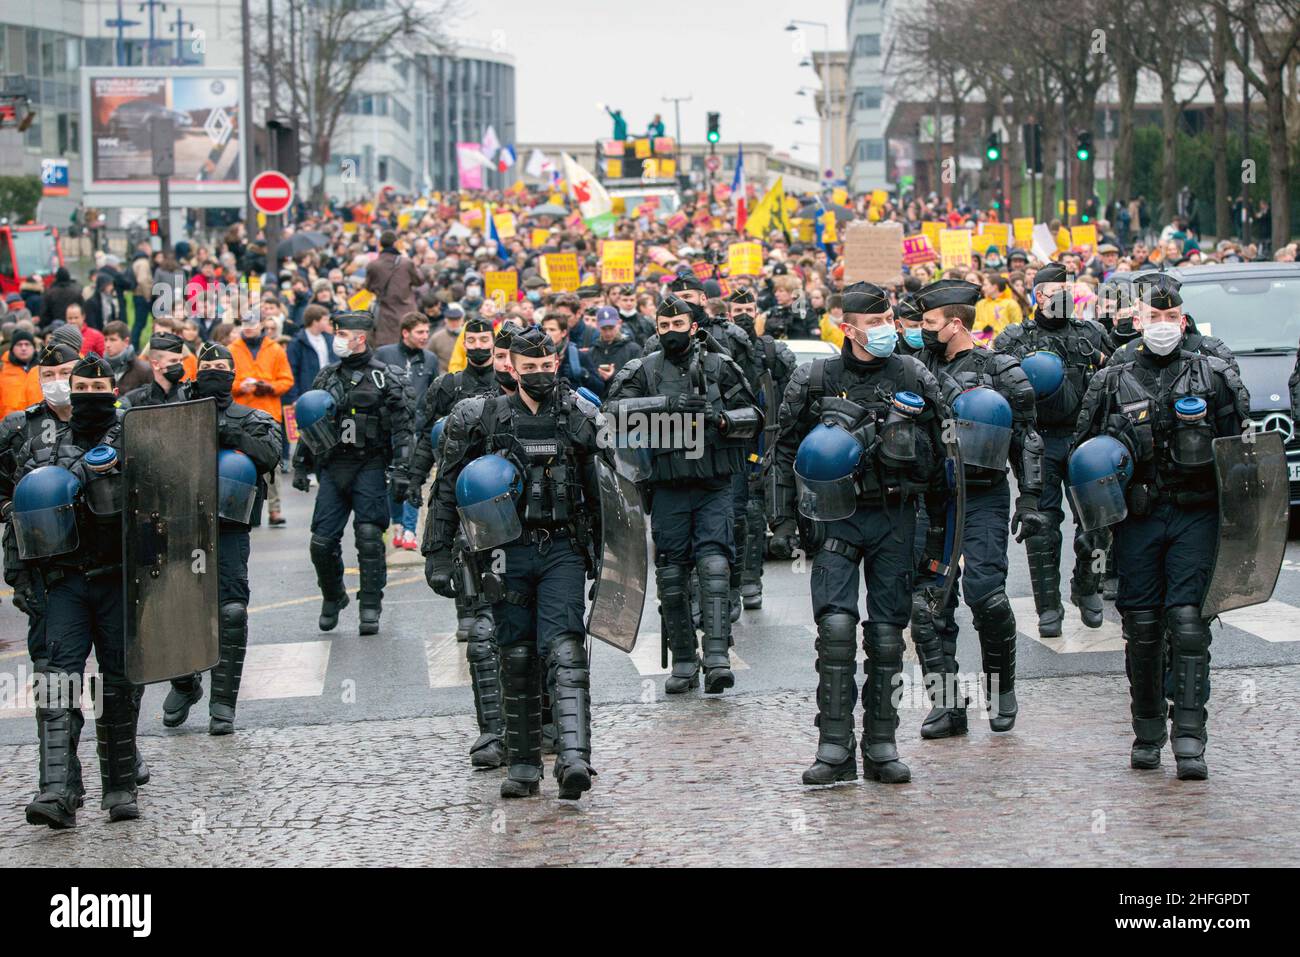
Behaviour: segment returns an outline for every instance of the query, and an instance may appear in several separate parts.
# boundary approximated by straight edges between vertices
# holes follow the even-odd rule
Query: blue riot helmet
[[[963,465],[1002,471],[1006,468],[1012,437],[1012,410],[1007,400],[994,389],[980,386],[963,392],[953,401],[953,410],[958,432],[958,442]]]
[[[1027,355],[1021,360],[1020,365],[1031,385],[1038,400],[1046,399],[1054,395],[1064,382],[1065,376],[1065,367],[1063,359],[1055,353],[1046,351],[1037,351]]]
[[[314,455],[325,455],[341,441],[336,414],[337,406],[333,396],[323,390],[313,389],[300,396],[294,406],[296,421],[300,436]]]
[[[798,511],[808,518],[819,521],[833,521],[850,517],[856,510],[856,477],[864,450],[861,442],[839,425],[819,424],[812,429],[801,443],[796,455],[794,469],[798,494]]]
[[[14,489],[10,519],[16,535],[19,558],[28,561],[54,557],[75,551],[79,544],[75,505],[82,484],[70,471],[60,466],[49,465],[37,468],[22,478]]]
[[[430,432],[430,439],[432,447],[436,455],[445,427],[446,421],[445,416],[436,421],[432,426]]]
[[[466,465],[457,478],[455,492],[462,529],[472,550],[477,551],[509,543],[520,536],[522,528],[516,504],[522,493],[522,483],[518,470],[508,459],[496,454],[488,454],[475,459]]]
[[[1082,442],[1070,456],[1068,466],[1069,491],[1084,531],[1090,531],[1118,523],[1128,515],[1124,490],[1134,471],[1133,459],[1127,447],[1117,439],[1108,435],[1100,435]]]
[[[225,449],[218,452],[218,512],[220,519],[246,525],[250,524],[256,501],[258,489],[258,475],[256,466],[246,453]]]
[[[903,467],[916,461],[916,420],[924,411],[924,399],[918,394],[908,391],[899,391],[894,394],[892,403],[881,431],[880,454],[885,461],[896,466]]]
[[[586,387],[579,387],[576,391],[577,394],[599,409],[602,405],[602,401],[593,391]]]

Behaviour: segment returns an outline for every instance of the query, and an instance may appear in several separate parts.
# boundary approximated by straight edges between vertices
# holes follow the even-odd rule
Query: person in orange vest
[[[293,388],[294,382],[291,368],[284,348],[274,339],[264,336],[259,312],[255,310],[246,314],[241,321],[240,335],[231,342],[230,349],[234,362],[235,380],[232,391],[236,401],[243,405],[266,412],[283,427],[283,414],[281,397]],[[268,521],[271,526],[282,526],[286,523],[281,513],[281,503],[276,469],[268,477],[267,487]]]
[[[8,351],[0,357],[0,418],[42,402],[42,394],[36,370],[36,356],[34,336],[26,330],[19,328],[13,332]]]

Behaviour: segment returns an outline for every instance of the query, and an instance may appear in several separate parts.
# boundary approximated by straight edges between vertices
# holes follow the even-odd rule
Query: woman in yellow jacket
[[[1022,322],[1021,310],[1009,287],[1008,281],[1004,276],[985,274],[982,285],[984,296],[977,304],[973,330],[976,336],[990,342],[1008,326]]]

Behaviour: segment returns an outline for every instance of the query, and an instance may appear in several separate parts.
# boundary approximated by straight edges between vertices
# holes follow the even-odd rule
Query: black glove
[[[397,500],[402,500],[406,498],[408,494],[410,485],[410,478],[408,473],[403,469],[395,469],[390,472],[389,477],[391,485],[392,497]]]
[[[295,470],[293,476],[291,484],[294,489],[303,492],[308,492],[310,489],[310,478],[308,473],[304,471]]]
[[[405,498],[406,502],[417,509],[423,505],[422,484],[417,484],[411,480],[408,474],[407,479],[409,487],[407,488]]]
[[[791,557],[798,542],[798,527],[796,521],[790,517],[781,520],[772,526],[773,536],[770,545],[771,552],[774,557],[783,559]]]
[[[1026,538],[1042,534],[1048,528],[1049,518],[1045,513],[1039,510],[1039,501],[1037,496],[1022,494],[1017,499],[1015,510],[1011,520],[1011,530],[1016,542],[1023,542]]]
[[[425,570],[426,581],[433,590],[439,595],[446,598],[455,598],[457,594],[453,573],[454,569],[452,556],[450,550],[444,548],[429,554],[426,559]]]
[[[33,615],[35,607],[35,603],[34,596],[25,585],[19,584],[14,587],[12,598],[14,606],[21,612],[29,617]]]
[[[706,397],[693,393],[676,396],[669,400],[668,411],[675,413],[695,413],[704,412],[708,405]]]

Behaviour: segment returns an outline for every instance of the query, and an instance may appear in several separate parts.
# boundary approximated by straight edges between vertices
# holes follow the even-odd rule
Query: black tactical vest
[[[1071,320],[1060,330],[1048,330],[1032,319],[1021,324],[1022,334],[1014,339],[1006,351],[1023,360],[1028,354],[1038,351],[1052,352],[1061,357],[1065,367],[1065,377],[1061,387],[1050,396],[1037,402],[1037,420],[1040,428],[1048,430],[1073,430],[1088,383],[1101,367],[1102,356],[1099,345],[1087,334],[1088,326],[1081,321]]]
[[[519,470],[523,481],[523,491],[518,504],[522,524],[526,528],[561,528],[571,525],[586,508],[599,508],[598,503],[586,503],[570,425],[572,399],[567,393],[557,392],[553,401],[537,415],[530,415],[511,406],[507,398],[501,395],[486,397],[482,419],[487,439],[487,451],[499,453],[511,460]]]

